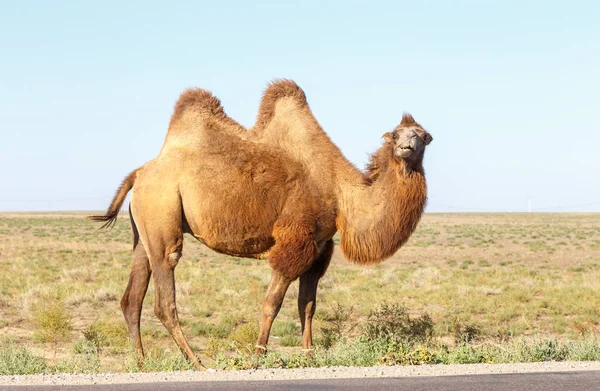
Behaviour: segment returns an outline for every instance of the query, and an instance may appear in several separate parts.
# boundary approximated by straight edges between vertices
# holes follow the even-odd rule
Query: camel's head
[[[400,124],[391,132],[385,133],[383,137],[393,148],[393,155],[397,162],[403,161],[413,166],[421,162],[424,155],[425,148],[434,138],[418,124],[410,114],[405,113]]]

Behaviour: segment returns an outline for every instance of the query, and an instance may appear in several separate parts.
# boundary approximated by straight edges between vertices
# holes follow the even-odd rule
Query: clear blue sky
[[[398,123],[404,110],[413,114],[435,137],[424,158],[430,190],[428,211],[526,211],[529,196],[534,210],[600,211],[600,1],[407,1],[300,1],[293,2],[243,2],[1,1],[0,12],[0,210],[105,209],[121,179],[134,168],[155,157],[161,147],[175,100],[183,89],[193,86],[209,89],[221,99],[228,114],[248,127],[253,124],[261,93],[269,79],[293,78],[305,91],[316,118],[349,159],[360,167],[381,142],[380,136]]]

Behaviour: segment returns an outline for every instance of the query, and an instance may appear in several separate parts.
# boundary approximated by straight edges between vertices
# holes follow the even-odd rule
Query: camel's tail
[[[139,169],[139,168],[129,174],[123,181],[116,193],[105,215],[87,216],[86,218],[90,220],[97,221],[101,221],[105,222],[101,228],[106,228],[111,227],[115,225],[118,214],[125,199],[128,193],[131,189],[135,183],[136,175]]]

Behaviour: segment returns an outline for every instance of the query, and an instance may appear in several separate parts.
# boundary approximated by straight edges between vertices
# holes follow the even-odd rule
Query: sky
[[[185,1],[169,2],[139,1],[0,1],[0,211],[73,210],[105,210],[120,182],[133,169],[156,157],[162,145],[173,106],[180,93],[189,86],[210,89],[222,102],[228,114],[249,128],[253,125],[262,92],[271,79],[293,78],[304,90],[316,119],[350,161],[362,168],[371,153],[381,145],[381,135],[395,127],[406,110],[434,136],[424,161],[429,188],[428,212],[527,212],[530,199],[532,211],[600,212],[600,1],[311,1]]]

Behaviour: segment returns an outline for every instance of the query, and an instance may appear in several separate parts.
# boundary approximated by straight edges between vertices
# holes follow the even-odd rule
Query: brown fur
[[[211,92],[201,89],[188,89],[182,93],[176,103],[174,109],[171,119],[171,123],[179,119],[185,111],[190,110],[204,113],[205,115],[221,117],[225,115],[223,108],[219,99],[213,96]]]
[[[372,154],[369,163],[367,164],[364,176],[364,184],[371,185],[380,177],[381,173],[388,169],[392,152],[392,146],[386,143],[376,152]]]
[[[359,171],[346,159],[321,128],[310,110],[304,93],[293,81],[279,80],[271,83],[264,93],[254,127],[247,131],[226,115],[219,100],[202,89],[186,90],[177,101],[162,150],[158,156],[130,175],[119,189],[106,215],[92,219],[113,222],[127,192],[133,186],[131,205],[132,225],[141,245],[135,245],[133,274],[121,305],[137,352],[143,354],[139,330],[139,313],[151,270],[156,289],[155,312],[187,357],[200,367],[179,326],[175,304],[174,271],[181,255],[183,233],[187,231],[215,251],[244,257],[267,258],[274,273],[264,299],[257,350],[264,353],[272,323],[278,312],[289,284],[300,276],[298,305],[303,327],[303,347],[309,350],[312,344],[311,324],[316,304],[317,284],[329,264],[333,250],[332,236],[340,230],[342,249],[349,259],[360,264],[378,263],[390,256],[406,241],[417,225],[426,203],[426,187],[422,163],[423,147],[411,162],[395,159],[395,148],[388,142],[374,153],[366,172]],[[421,128],[408,113],[394,132],[402,132],[405,127]]]
[[[341,248],[347,258],[357,263],[365,265],[380,263],[392,255],[405,243],[416,228],[426,205],[427,188],[423,169],[413,170],[403,167],[393,167],[389,162],[382,167],[388,166],[388,170],[385,174],[384,179],[380,179],[381,163],[369,165],[375,170],[369,173],[372,181],[385,180],[389,182],[386,187],[390,193],[389,197],[399,201],[389,205],[387,211],[389,218],[375,224],[364,231],[358,230],[351,226],[345,218],[338,218],[338,228],[341,234]]]
[[[271,121],[275,114],[275,105],[279,99],[288,97],[292,99],[302,106],[306,106],[308,105],[304,91],[293,81],[285,79],[279,79],[271,82],[263,94],[256,121],[256,127],[261,128],[267,125]]]
[[[408,113],[403,113],[402,119],[400,125],[401,126],[416,126],[421,127],[414,119],[412,115]]]
[[[169,127],[170,132],[177,128],[177,123],[182,120],[185,113],[192,113],[213,121],[220,121],[224,122],[229,126],[234,128],[238,132],[245,129],[226,114],[220,100],[212,95],[210,91],[198,88],[191,88],[184,91],[176,102],[170,122]]]

